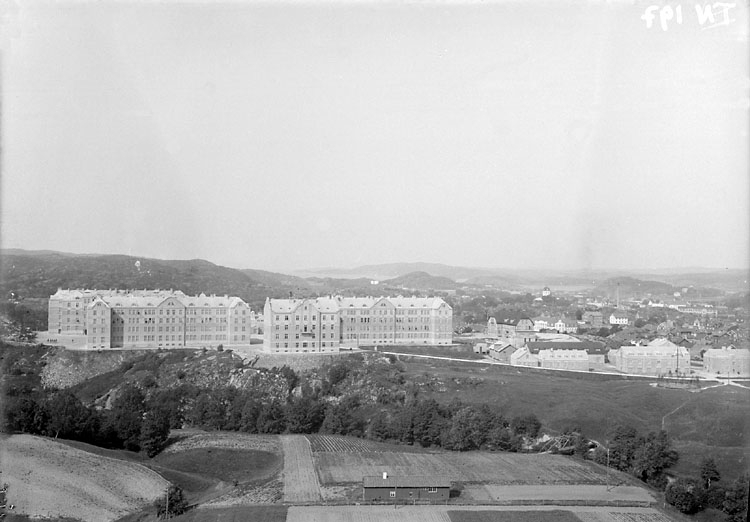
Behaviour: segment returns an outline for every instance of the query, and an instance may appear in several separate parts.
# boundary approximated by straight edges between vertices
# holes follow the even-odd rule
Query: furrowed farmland
[[[439,451],[432,452],[406,453],[400,450],[401,446],[370,443],[351,438],[351,445],[346,445],[349,439],[342,437],[325,437],[332,440],[318,440],[313,447],[317,449],[313,454],[321,483],[325,485],[360,482],[363,476],[376,475],[387,472],[393,475],[415,475],[444,476],[458,482],[504,484],[604,484],[607,478],[604,469],[589,462],[575,460],[564,456],[489,452],[468,452],[462,453]],[[332,451],[322,451],[330,447]],[[346,450],[332,448],[347,448]]]

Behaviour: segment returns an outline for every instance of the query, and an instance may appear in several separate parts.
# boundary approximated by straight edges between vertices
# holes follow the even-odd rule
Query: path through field
[[[607,507],[593,507],[577,506],[573,507],[557,506],[455,506],[435,505],[433,506],[400,506],[396,508],[392,506],[292,506],[288,510],[286,522],[451,522],[449,511],[533,511],[537,512],[561,510],[570,512],[585,522],[672,522],[670,518],[651,508],[625,507],[621,508]]]
[[[284,502],[317,502],[321,500],[321,491],[309,442],[305,436],[299,435],[285,435],[280,437],[284,455],[283,477],[284,481]]]

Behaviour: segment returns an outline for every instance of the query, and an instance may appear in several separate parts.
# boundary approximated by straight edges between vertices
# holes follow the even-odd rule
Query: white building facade
[[[419,298],[415,297],[348,297],[335,296],[313,299],[267,299],[264,309],[264,350],[274,352],[300,353],[337,351],[341,348],[351,348],[384,345],[446,345],[452,343],[452,309],[443,299],[436,297]]]
[[[81,338],[89,349],[130,348],[194,348],[249,344],[254,314],[243,300],[238,297],[207,295],[189,296],[179,291],[144,290],[140,291],[105,290],[60,290],[49,299],[48,330],[50,334],[63,334]]]

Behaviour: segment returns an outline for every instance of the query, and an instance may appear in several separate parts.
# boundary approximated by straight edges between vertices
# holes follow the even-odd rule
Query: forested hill
[[[4,297],[13,292],[20,297],[48,297],[60,288],[137,289],[169,289],[180,290],[187,294],[199,294],[236,295],[248,302],[256,310],[262,307],[266,297],[283,297],[308,286],[304,279],[270,272],[250,270],[239,270],[220,266],[204,260],[160,260],[121,255],[74,255],[51,252],[37,252],[23,253],[16,250],[0,254],[0,289]]]

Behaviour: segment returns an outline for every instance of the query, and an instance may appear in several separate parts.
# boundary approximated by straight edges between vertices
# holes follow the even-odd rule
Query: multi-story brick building
[[[267,299],[264,309],[264,349],[275,352],[327,352],[350,347],[404,344],[440,345],[452,343],[452,308],[438,297],[421,298],[411,297],[346,297],[336,296],[310,299]]]
[[[245,302],[238,297],[205,295],[188,296],[179,291],[145,290],[141,291],[99,290],[60,290],[50,298],[49,305],[48,329],[51,334],[64,334],[83,337],[87,348],[98,349],[126,347],[145,348],[213,347],[222,344],[226,345],[249,344],[253,326],[253,313]]]

